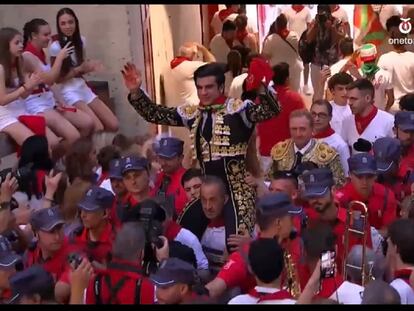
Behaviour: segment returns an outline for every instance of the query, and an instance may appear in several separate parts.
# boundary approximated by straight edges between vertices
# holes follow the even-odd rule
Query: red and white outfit
[[[201,244],[197,237],[190,231],[182,227],[173,221],[171,221],[168,225],[165,233],[165,237],[170,241],[176,241],[181,243],[193,249],[197,262],[197,268],[203,270],[209,269],[208,261],[206,256],[203,251]]]
[[[3,106],[0,106],[0,131],[1,131],[8,126],[14,123],[19,122],[18,119],[19,116],[27,114],[26,108],[25,107],[25,103],[23,99],[19,98]],[[18,87],[19,81],[17,77],[14,81],[15,88],[7,88],[5,93],[11,93]]]
[[[308,6],[301,5],[292,5],[283,10],[283,13],[286,17],[288,21],[288,28],[296,33],[300,38],[303,33],[307,28],[307,26],[312,20],[311,12]]]
[[[335,132],[330,126],[329,128],[322,132],[316,135],[314,135],[314,138],[316,138],[321,141],[324,142],[333,148],[337,151],[340,157],[340,160],[346,177],[347,176],[348,176],[349,169],[347,160],[350,156],[349,148],[348,146],[340,135]]]
[[[338,5],[336,5],[336,7],[332,9],[332,16],[339,20],[344,24],[349,24],[349,19],[347,13],[343,8]]]
[[[231,299],[227,304],[295,304],[296,302],[287,290],[281,290],[277,288],[272,288],[257,286],[247,294],[243,295],[239,295]]]
[[[90,104],[97,96],[90,88],[86,83],[85,79],[81,77],[75,77],[71,79],[57,85],[59,86],[60,92],[66,105],[70,105],[71,106],[80,101]],[[61,47],[59,41],[53,41],[49,48],[49,53],[50,57],[56,57],[60,51]],[[70,56],[73,63],[79,65],[74,51]],[[83,49],[85,49],[85,38],[82,36]]]
[[[414,304],[414,291],[409,282],[410,274],[411,274],[413,270],[411,269],[403,269],[399,270],[396,270],[394,276],[394,280],[389,284],[397,290],[400,296],[401,300],[401,304]]]
[[[211,53],[215,56],[217,62],[223,63],[227,63],[227,56],[234,44],[233,42],[227,42],[222,36],[220,32],[219,34],[215,35],[210,42],[210,45],[209,45]]]
[[[273,34],[266,38],[263,45],[263,49],[262,53],[270,57],[270,65],[273,66],[281,62],[285,62],[289,64],[289,76],[290,86],[293,91],[299,92],[300,86],[300,81],[301,73],[303,69],[303,63],[298,53],[299,36],[294,32],[286,29],[278,34]]]
[[[374,106],[372,110],[368,116],[362,117],[352,115],[344,119],[343,121],[341,134],[344,140],[352,149],[352,154],[356,154],[358,152],[353,148],[353,144],[360,138],[361,138],[373,143],[379,138],[386,137],[394,137],[393,126],[394,128],[394,116],[384,111],[380,110]]]
[[[394,88],[395,101],[394,104],[398,104],[400,98],[406,94],[414,92],[414,81],[412,77],[414,70],[414,53],[407,51],[402,53],[398,53],[394,51],[390,52],[382,55],[378,60],[378,66],[383,69],[389,72],[391,76],[391,82]],[[397,107],[393,107],[394,109],[398,109],[398,105]]]
[[[222,29],[223,23],[228,20],[234,22],[238,15],[238,13],[234,13],[231,9],[224,9],[216,12],[213,17],[211,21],[210,25],[213,29],[215,35],[221,33]],[[257,25],[255,25],[252,19],[248,19],[248,24],[246,28],[249,33],[256,33],[257,31]]]
[[[53,92],[45,85],[40,85],[37,89],[33,90],[31,94],[25,100],[26,108],[29,114],[33,114],[34,115],[39,114],[47,110],[51,110],[56,106],[56,102],[54,98]],[[46,56],[42,48],[40,51],[36,48],[29,42],[25,48],[24,53],[29,53],[35,56],[43,72],[47,72],[51,70],[51,66],[46,61]]]
[[[330,103],[332,107],[332,118],[330,122],[330,125],[335,132],[341,136],[345,140],[342,130],[344,122],[345,119],[352,116],[352,112],[348,104],[344,106],[339,105],[334,102],[335,101],[330,101]]]

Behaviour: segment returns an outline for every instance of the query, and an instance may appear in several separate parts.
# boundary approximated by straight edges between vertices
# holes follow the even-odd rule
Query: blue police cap
[[[87,192],[84,198],[78,203],[78,207],[83,210],[87,211],[92,212],[104,209],[108,209],[111,208],[115,197],[111,192],[103,188],[96,186],[92,186]]]

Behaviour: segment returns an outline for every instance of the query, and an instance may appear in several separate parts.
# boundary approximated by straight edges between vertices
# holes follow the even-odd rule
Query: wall
[[[180,45],[185,42],[190,41],[202,42],[201,23],[200,5],[150,5],[150,15],[152,38],[154,69],[154,77],[156,92],[156,98],[158,102],[161,98],[160,77],[174,56],[177,55]]]
[[[120,130],[127,135],[136,135],[143,134],[147,129],[147,125],[126,101],[127,92],[123,85],[120,70],[125,62],[132,59],[137,64],[138,68],[143,68],[144,63],[140,9],[140,5],[70,5],[79,18],[81,33],[88,39],[86,48],[88,57],[101,60],[105,66],[105,72],[89,75],[88,79],[105,80],[109,81],[111,97],[114,97],[116,113],[120,121]],[[0,27],[8,26],[22,29],[25,22],[33,18],[43,18],[49,22],[52,28],[52,32],[56,34],[56,13],[64,5],[36,5],[24,6],[0,5]]]

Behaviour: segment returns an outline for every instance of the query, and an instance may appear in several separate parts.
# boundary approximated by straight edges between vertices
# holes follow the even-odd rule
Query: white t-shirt
[[[265,300],[260,302],[258,302],[259,299],[248,294],[243,294],[245,295],[239,295],[231,299],[228,303],[229,304],[283,304],[295,304],[296,302],[295,300],[291,299],[269,300]],[[256,286],[255,288],[258,292],[266,294],[272,294],[277,292],[281,290],[277,288],[271,288]]]
[[[391,74],[391,82],[394,87],[394,95],[396,100],[395,103],[398,103],[399,99],[406,94],[414,92],[414,52],[409,52],[399,53],[392,51],[381,56],[378,61],[378,66],[387,71]]]
[[[202,249],[200,242],[196,236],[190,231],[184,228],[181,228],[181,229],[177,235],[174,240],[180,242],[185,245],[193,249],[197,262],[197,268],[200,269],[204,270],[208,269],[208,261]]]
[[[339,7],[336,11],[332,12],[332,16],[338,19],[339,20],[343,23],[348,23],[349,21],[349,19],[347,13],[345,9],[341,7]]]
[[[194,80],[194,72],[200,67],[206,64],[205,62],[197,61],[187,61],[187,60],[172,69],[169,67],[166,71],[164,75],[164,84],[166,99],[166,103],[168,107],[173,107],[184,104],[197,105],[199,104],[199,99],[197,93],[197,89]]]
[[[286,17],[288,21],[288,29],[298,34],[299,38],[300,38],[303,33],[307,28],[307,24],[311,22],[312,20],[310,9],[306,6],[299,12],[297,12],[290,6],[283,10],[283,13]]]
[[[400,296],[401,300],[401,304],[414,304],[414,292],[411,286],[406,283],[403,279],[396,279],[394,280],[389,284],[396,289]]]
[[[386,98],[386,90],[394,89],[393,88],[393,86],[391,82],[391,74],[387,71],[381,68],[380,69],[377,73],[376,73],[372,82],[374,86],[375,90],[375,96],[374,103],[376,107],[382,110],[385,110],[387,101]],[[360,69],[359,71],[362,76],[362,72]]]
[[[227,56],[230,51],[230,48],[220,33],[220,34],[215,35],[212,39],[210,43],[210,48],[211,52],[215,57],[217,62],[226,63],[227,63]]]
[[[342,106],[338,105],[332,101],[330,101],[330,102],[332,106],[332,119],[330,123],[330,124],[333,130],[343,138],[344,138],[344,136],[342,132],[343,123],[345,118],[352,116],[352,113],[350,108],[349,105]]]
[[[270,56],[270,62],[271,66],[275,66],[277,64],[281,62],[285,62],[289,64],[290,77],[294,77],[300,74],[303,68],[303,64],[300,58],[297,53],[298,49],[299,37],[294,31],[290,31],[285,41],[277,34],[273,34],[266,39],[264,43],[262,53]],[[286,42],[287,40],[290,44],[290,45]]]
[[[360,286],[360,285],[345,281],[340,286],[329,298],[339,302],[339,303],[344,304],[361,304],[362,299],[361,298],[360,292],[364,292],[364,287]]]
[[[348,168],[348,163],[347,161],[350,156],[349,146],[348,146],[340,135],[336,133],[335,133],[330,136],[323,138],[319,139],[324,142],[333,148],[337,151],[340,157],[340,160],[346,177],[347,175],[348,177],[349,166]]]
[[[240,99],[243,92],[243,88],[242,87],[244,82],[248,75],[248,73],[242,73],[241,75],[234,77],[230,86],[228,94],[228,97]]]
[[[360,138],[364,139],[372,143],[374,143],[378,138],[387,137],[394,137],[393,129],[394,125],[394,116],[389,113],[382,110],[378,110],[377,114],[364,131],[361,135],[357,132],[355,121],[355,117],[356,116],[352,115],[343,120],[343,125],[342,132],[344,140],[352,149],[352,154],[359,153],[353,148],[353,144]]]

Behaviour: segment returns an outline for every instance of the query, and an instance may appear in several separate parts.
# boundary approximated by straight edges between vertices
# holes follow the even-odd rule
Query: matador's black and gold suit
[[[280,106],[272,95],[266,90],[265,94],[257,95],[261,103],[255,104],[249,100],[244,101],[232,99],[226,99],[223,105],[218,109],[203,108],[198,106],[185,105],[174,108],[163,107],[154,103],[141,91],[129,94],[128,99],[130,103],[139,114],[148,122],[171,126],[184,126],[189,128],[194,160],[198,158],[203,174],[219,176],[224,181],[228,189],[232,206],[230,211],[225,211],[225,221],[230,230],[229,234],[235,234],[239,232],[252,232],[255,224],[255,190],[245,182],[246,172],[245,158],[249,139],[254,129],[255,123],[269,119],[280,112]]]

